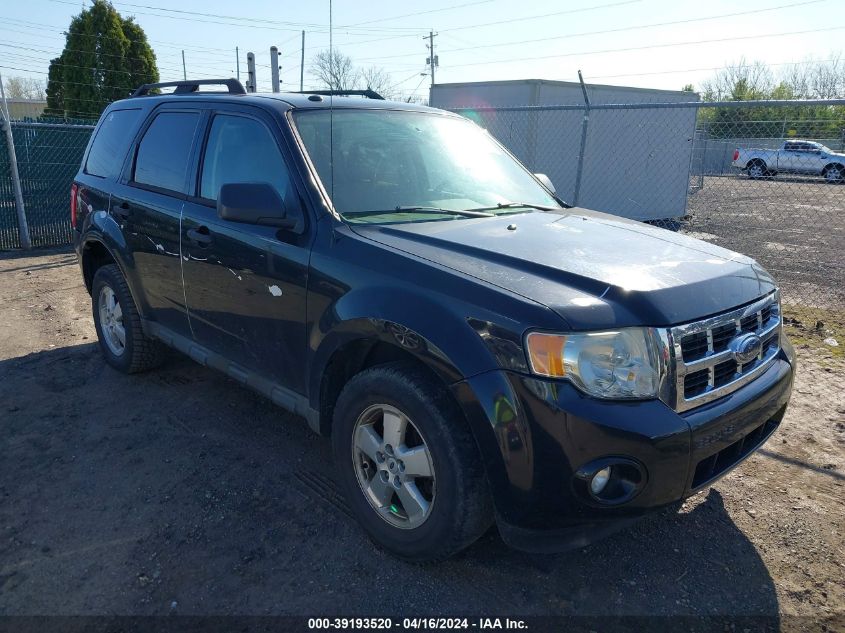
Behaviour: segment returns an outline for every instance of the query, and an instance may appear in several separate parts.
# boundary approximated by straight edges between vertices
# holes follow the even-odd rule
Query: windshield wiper
[[[560,208],[531,203],[517,202],[509,202],[505,203],[498,203],[494,206],[474,208],[465,210],[465,212],[485,212],[505,209],[524,208],[531,208],[543,211],[552,211],[557,210]]]
[[[396,212],[419,213],[432,213],[456,215],[468,217],[493,217],[494,214],[487,212],[483,209],[475,209],[465,210],[449,209],[437,207],[421,206],[406,206],[398,205],[390,209],[380,210],[356,211],[343,213],[344,216],[355,216],[383,214]]]

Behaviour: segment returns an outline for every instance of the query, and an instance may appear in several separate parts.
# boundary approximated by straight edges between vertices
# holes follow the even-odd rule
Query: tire
[[[822,174],[825,179],[828,183],[837,184],[845,181],[845,166],[838,164],[833,164],[825,167]]]
[[[161,343],[145,336],[141,327],[141,319],[124,277],[116,264],[101,266],[96,272],[92,284],[92,301],[93,317],[101,349],[107,363],[119,371],[129,374],[145,371],[159,365],[163,360],[165,349]]]
[[[748,178],[757,180],[765,178],[770,175],[770,174],[764,161],[758,160],[752,160],[747,167]]]
[[[363,371],[349,381],[341,393],[335,407],[332,437],[334,459],[340,485],[354,514],[369,536],[376,544],[402,560],[419,563],[445,559],[476,541],[492,524],[493,512],[489,489],[477,447],[463,416],[448,392],[419,368],[407,363],[391,363]],[[404,421],[405,432],[398,433]]]

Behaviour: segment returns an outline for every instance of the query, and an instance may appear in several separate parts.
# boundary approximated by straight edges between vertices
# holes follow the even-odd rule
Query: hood
[[[776,288],[771,276],[751,258],[681,234],[602,213],[575,208],[550,213],[534,212],[492,217],[384,225],[353,224],[352,229],[361,236],[439,264],[546,305],[560,315],[572,330],[581,330],[638,325],[665,326],[696,320],[749,302]]]

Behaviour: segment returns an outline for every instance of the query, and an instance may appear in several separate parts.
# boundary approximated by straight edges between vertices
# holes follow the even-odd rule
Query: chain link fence
[[[94,126],[90,124],[53,123],[29,121],[12,121],[11,126],[21,186],[32,245],[36,247],[65,244],[71,242],[71,229],[69,219],[70,186],[77,171]],[[6,134],[0,136],[0,250],[21,248]]]
[[[571,204],[636,219],[690,235],[754,257],[772,273],[781,284],[785,303],[841,314],[845,301],[845,99],[807,102],[778,102],[670,103],[467,108],[452,109],[489,130],[533,171],[548,174],[562,199]]]

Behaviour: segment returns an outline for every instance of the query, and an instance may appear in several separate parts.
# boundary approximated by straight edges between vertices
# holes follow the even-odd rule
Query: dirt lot
[[[754,181],[742,175],[704,177],[704,187],[689,197],[687,211],[692,220],[684,231],[730,249],[750,255],[763,264],[783,285],[785,297],[795,297],[815,307],[845,309],[845,185],[828,184],[820,179],[779,175],[773,179]]]
[[[828,325],[801,324],[800,371],[792,404],[782,427],[764,449],[708,491],[687,500],[680,513],[664,512],[587,549],[554,556],[533,556],[507,549],[493,530],[458,558],[436,566],[409,566],[375,550],[348,514],[332,483],[328,441],[312,435],[303,423],[224,377],[175,355],[161,371],[132,377],[119,375],[101,361],[90,316],[90,305],[73,255],[66,251],[0,257],[0,614],[508,614],[659,614],[768,615],[776,628],[815,628],[819,618],[830,617],[833,630],[845,630],[845,403],[842,393],[843,360],[819,341]]]

